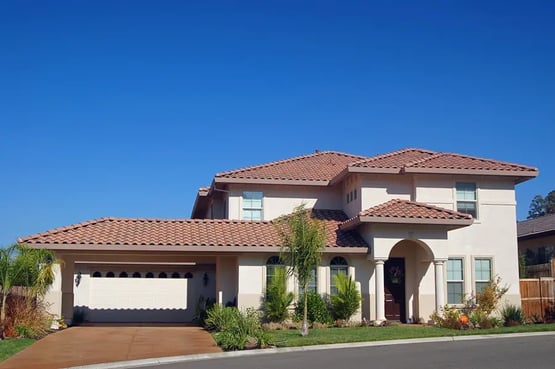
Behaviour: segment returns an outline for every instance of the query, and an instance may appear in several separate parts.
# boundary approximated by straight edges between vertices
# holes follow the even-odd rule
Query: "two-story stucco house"
[[[312,216],[325,221],[327,234],[325,252],[309,287],[321,294],[334,294],[333,275],[344,271],[353,277],[360,289],[363,299],[358,319],[411,321],[428,318],[432,312],[446,304],[458,304],[498,274],[509,287],[505,300],[520,305],[517,249],[515,185],[538,175],[537,168],[456,154],[417,149],[405,149],[378,156],[366,157],[326,151],[216,174],[210,186],[199,190],[190,219],[134,219],[102,218],[25,237],[19,240],[32,246],[53,249],[65,264],[48,296],[53,311],[71,320],[75,306],[84,310],[89,321],[135,321],[168,322],[191,321],[199,297],[215,298],[221,303],[233,302],[240,307],[259,307],[271,269],[279,260],[280,241],[272,220],[290,213],[301,203],[312,211]],[[287,286],[292,291],[299,291],[293,278]]]

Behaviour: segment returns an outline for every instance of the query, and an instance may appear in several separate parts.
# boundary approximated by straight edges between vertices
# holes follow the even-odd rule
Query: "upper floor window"
[[[260,221],[263,219],[262,212],[263,208],[262,207],[263,192],[259,192],[245,191],[243,194],[243,208],[242,219],[247,220],[256,221]]]
[[[475,261],[475,285],[476,293],[481,293],[482,289],[488,285],[492,278],[492,260],[488,258],[476,258]]]
[[[463,267],[463,259],[459,258],[453,259],[449,258],[447,262],[447,278],[448,300],[448,304],[459,304],[463,303],[463,299],[464,295],[463,290],[464,290]]]
[[[457,207],[457,211],[463,213],[470,214],[473,218],[477,218],[477,208],[476,183],[467,183],[457,182],[456,185]]]
[[[348,276],[348,264],[346,260],[342,257],[337,256],[333,258],[330,263],[330,291],[331,295],[337,294],[338,290],[335,281],[335,276],[340,273]]]

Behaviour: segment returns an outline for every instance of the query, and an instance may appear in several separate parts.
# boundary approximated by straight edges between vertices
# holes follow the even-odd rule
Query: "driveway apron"
[[[110,362],[205,353],[221,352],[210,334],[201,328],[192,326],[80,326],[66,329],[48,336],[36,342],[24,350],[0,363],[0,369],[53,369]]]

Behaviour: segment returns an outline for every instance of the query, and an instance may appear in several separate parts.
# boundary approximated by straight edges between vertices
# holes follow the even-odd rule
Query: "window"
[[[317,291],[317,268],[314,268],[311,273],[311,276],[308,282],[307,289],[308,292],[312,292],[316,293]],[[304,289],[299,284],[299,295],[301,295],[304,293]]]
[[[171,278],[180,278],[180,274],[177,272],[173,272],[171,276]]]
[[[114,278],[114,276],[115,276],[113,272],[109,271],[108,273],[107,271],[106,277],[109,278]]]
[[[477,218],[477,207],[476,184],[474,183],[456,183],[457,209],[458,212],[469,214],[474,218]]]
[[[167,278],[167,274],[165,272],[161,272],[160,274],[159,272],[158,278]]]
[[[93,277],[97,278],[102,276],[100,272],[97,271],[93,273]]]
[[[480,293],[484,287],[486,287],[491,280],[492,276],[492,270],[491,259],[482,258],[484,259],[475,259],[475,279],[476,293]]]
[[[141,273],[137,272],[134,272],[132,276],[134,278],[141,278]]]
[[[267,260],[266,265],[266,288],[268,287],[272,280],[275,276],[278,268],[282,268],[284,267],[282,262],[279,258],[278,256],[272,256]]]
[[[251,192],[247,191],[243,193],[243,213],[242,219],[247,220],[256,221],[260,221],[263,219],[262,214],[262,206],[263,192]]]
[[[337,287],[335,284],[335,276],[341,273],[347,275],[349,274],[349,265],[345,259],[340,256],[337,256],[331,259],[330,266],[330,293],[333,295],[337,294]]]
[[[187,272],[184,276],[184,278],[188,279],[192,279],[193,278],[193,274],[191,272]]]
[[[121,278],[127,278],[128,276],[128,274],[124,271],[120,273],[119,276]]]
[[[463,265],[463,259],[448,259],[447,264],[447,280],[448,304],[459,304],[463,303],[464,292]]]
[[[145,276],[145,278],[154,278],[154,276],[152,272],[147,272]]]

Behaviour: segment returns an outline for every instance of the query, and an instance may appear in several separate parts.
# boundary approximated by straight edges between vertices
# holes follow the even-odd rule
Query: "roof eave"
[[[453,227],[457,228],[469,226],[473,223],[473,219],[438,219],[416,218],[383,217],[363,216],[358,216],[345,222],[340,225],[340,230],[350,230],[358,226],[363,223],[397,224],[435,225],[440,225]]]
[[[206,252],[229,253],[243,252],[254,253],[279,253],[282,247],[275,245],[271,246],[255,245],[158,245],[131,245],[127,244],[123,245],[109,244],[48,244],[28,243],[27,247],[37,249],[47,249],[60,252],[80,252],[103,251],[110,251],[119,252],[123,251],[146,252]],[[366,254],[368,248],[364,246],[327,246],[323,249],[325,253],[333,253]]]
[[[451,174],[476,175],[499,176],[505,176],[521,178],[525,178],[524,180],[532,178],[537,177],[539,171],[533,171],[525,172],[506,170],[490,170],[468,169],[442,168],[422,168],[406,167],[402,170],[406,173],[423,174]]]

